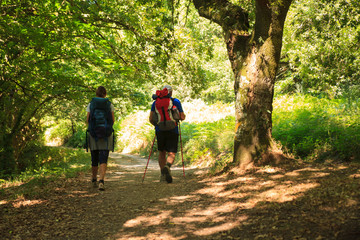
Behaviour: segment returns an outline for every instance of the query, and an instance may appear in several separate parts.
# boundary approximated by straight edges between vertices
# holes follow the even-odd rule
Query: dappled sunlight
[[[168,219],[173,212],[174,211],[162,211],[161,213],[152,215],[148,217],[142,216],[140,216],[134,219],[128,220],[129,221],[125,222],[124,227],[128,227],[128,228],[140,226],[144,227],[155,226],[156,226],[162,223],[167,219]]]
[[[272,189],[264,192],[258,195],[258,197],[259,201],[282,202],[292,201],[293,200],[298,197],[303,196],[301,195],[310,189],[320,186],[318,185],[320,184],[312,183],[304,183],[306,184],[288,185],[280,185],[276,186]]]
[[[43,200],[20,200],[13,202],[12,205],[14,208],[18,208],[23,207],[36,205],[45,203],[47,201]]]
[[[237,221],[230,222],[226,222],[216,226],[212,227],[205,228],[198,230],[194,232],[195,235],[204,236],[206,236],[214,234],[221,232],[227,231],[233,229],[238,226],[244,221],[248,219],[248,217],[246,216],[239,216]]]
[[[174,179],[172,185],[159,181],[159,169],[156,161],[151,161],[144,183],[141,180],[144,173],[144,159],[134,156],[114,154],[105,180],[106,190],[102,192],[90,185],[90,172],[78,179],[62,181],[54,185],[54,193],[43,198],[20,197],[15,201],[0,200],[0,208],[17,213],[20,218],[16,220],[23,230],[31,229],[23,221],[31,221],[36,226],[43,226],[44,220],[51,222],[47,228],[54,228],[58,238],[65,236],[75,240],[77,235],[96,236],[97,239],[219,239],[231,239],[235,238],[250,239],[293,239],[292,231],[294,226],[298,236],[301,236],[301,230],[307,231],[320,230],[324,239],[329,239],[323,235],[331,229],[335,232],[350,221],[354,222],[352,226],[356,226],[357,217],[355,211],[360,204],[355,191],[359,169],[348,171],[347,167],[333,166],[316,168],[316,166],[286,171],[285,169],[274,167],[257,168],[247,172],[225,174],[214,176],[199,174],[204,169],[186,169],[186,178],[182,176],[182,166],[171,168]],[[99,227],[92,229],[88,227],[90,222]],[[347,183],[351,188],[347,190],[343,189]],[[3,229],[11,229],[11,225],[6,225]],[[74,232],[67,232],[66,229],[74,229]],[[15,230],[19,234],[22,230]],[[83,234],[85,228],[87,232]]]
[[[196,195],[188,195],[186,196],[178,196],[172,197],[168,199],[160,199],[159,201],[167,202],[167,204],[173,204],[175,205],[180,203],[184,203],[186,201],[198,201],[200,200],[200,196]]]
[[[11,182],[11,181],[1,183],[0,186],[1,189],[4,189],[13,187],[17,187],[21,186],[25,184],[26,183],[22,181],[18,181],[14,180],[14,181]]]
[[[170,196],[156,200],[146,211],[126,221],[123,226],[129,229],[125,232],[132,230],[133,234],[126,235],[130,239],[136,239],[138,228],[142,228],[156,229],[157,237],[162,236],[161,229],[169,227],[176,233],[180,228],[187,239],[190,235],[201,237],[212,236],[220,233],[237,229],[248,224],[249,218],[248,212],[271,203],[283,204],[287,202],[295,201],[297,198],[301,197],[311,189],[320,187],[320,184],[315,179],[327,177],[330,173],[320,171],[317,169],[309,169],[296,170],[286,174],[282,169],[274,168],[264,168],[259,170],[254,173],[247,173],[236,176],[227,177],[223,175],[204,179],[197,183],[202,185],[197,190],[185,195],[180,195]],[[170,239],[182,239],[182,237],[174,234],[167,237]],[[150,235],[142,235],[142,239],[147,239]],[[349,205],[358,203],[353,201],[348,201]],[[125,236],[121,234],[121,240]]]
[[[205,206],[204,209],[200,209],[204,206],[201,206],[201,208],[195,208],[188,211],[187,215],[192,216],[206,216],[211,218],[212,219],[222,213],[227,213],[235,211],[238,207],[240,205],[236,202],[232,201],[227,201],[229,202],[224,202],[220,205],[216,204],[211,204],[207,206]]]

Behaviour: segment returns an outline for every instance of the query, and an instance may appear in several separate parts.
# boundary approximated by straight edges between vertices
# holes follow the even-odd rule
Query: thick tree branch
[[[249,26],[248,13],[239,6],[233,4],[226,0],[193,0],[193,2],[198,11],[201,16],[206,18],[220,25],[226,31],[243,31],[247,33]]]

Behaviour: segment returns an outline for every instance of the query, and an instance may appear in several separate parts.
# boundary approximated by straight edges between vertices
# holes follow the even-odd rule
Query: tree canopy
[[[241,72],[234,72],[234,68],[242,65],[230,63],[236,58],[229,58],[229,42],[224,41],[224,36],[234,36],[249,40],[254,33],[258,34],[255,41],[260,46],[265,39],[260,33],[266,32],[261,24],[262,20],[259,6],[268,1],[246,1],[241,0],[221,1],[124,0],[108,1],[69,0],[61,1],[53,0],[35,1],[3,0],[0,5],[0,56],[0,112],[0,173],[10,173],[22,166],[20,155],[24,150],[41,139],[45,117],[68,118],[77,121],[84,121],[85,108],[97,86],[102,85],[108,89],[109,96],[117,107],[117,113],[125,114],[137,108],[147,108],[153,91],[166,82],[182,90],[176,93],[183,99],[201,98],[210,103],[218,101],[234,102],[234,78],[241,76]],[[278,93],[309,92],[334,97],[348,97],[350,101],[357,101],[359,94],[359,50],[357,46],[360,38],[359,17],[359,3],[355,1],[338,0],[334,2],[306,0],[294,2],[290,10],[284,34],[283,54],[276,84]],[[225,2],[235,10],[241,12],[241,24],[226,16],[231,16],[230,8],[221,14],[219,6]],[[202,12],[202,16],[214,16],[209,20],[200,16],[198,7],[201,2],[209,4],[220,3],[206,6],[207,12]],[[276,6],[283,1],[269,1],[276,17]],[[239,80],[235,85],[235,90],[239,89]],[[234,30],[238,24],[242,31]],[[236,49],[233,54],[240,56]]]

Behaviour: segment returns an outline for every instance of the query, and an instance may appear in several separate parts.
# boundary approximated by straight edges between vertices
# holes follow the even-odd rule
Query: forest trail
[[[157,162],[151,160],[143,184],[142,179],[147,159],[116,153],[111,153],[111,163],[105,184],[106,190],[102,192],[91,186],[89,173],[74,178],[57,181],[43,198],[22,200],[0,204],[1,217],[0,224],[1,239],[319,239],[359,239],[360,233],[359,199],[360,171],[352,166],[341,165],[322,167],[307,166],[286,171],[279,168],[264,168],[241,174],[234,173],[226,175],[209,177],[203,174],[204,169],[185,169],[187,177],[183,178],[182,167],[172,167],[174,180],[172,184],[160,183]]]

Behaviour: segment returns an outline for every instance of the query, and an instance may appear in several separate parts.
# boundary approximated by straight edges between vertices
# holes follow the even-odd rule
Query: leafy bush
[[[338,99],[334,100],[322,99],[306,95],[308,96],[283,96],[275,100],[273,118],[273,137],[277,140],[292,153],[298,156],[309,160],[322,159],[326,157],[331,157],[343,160],[352,160],[359,159],[360,155],[360,127],[359,106],[348,108],[346,100]]]
[[[71,137],[70,136],[66,142],[65,146],[67,146],[77,148],[85,148],[86,134],[87,129],[85,128],[78,128],[78,129]]]
[[[233,143],[235,120],[233,116],[229,116],[225,118],[214,122],[204,122],[196,124],[183,124],[182,128],[183,132],[182,132],[184,144],[184,150],[186,153],[186,161],[190,163],[196,162],[200,160],[205,160],[214,159],[215,157],[223,152],[231,152],[233,148]]]
[[[16,182],[21,182],[22,184],[14,190],[16,195],[33,196],[39,193],[38,185],[44,186],[55,179],[63,177],[73,177],[77,176],[79,172],[83,172],[90,168],[90,156],[82,150],[76,150],[67,148],[51,147],[45,147],[38,144],[34,152],[30,151],[24,155],[27,159],[33,161],[33,165],[17,175],[13,175],[11,179],[0,179],[0,189],[4,185],[20,185]],[[29,155],[30,152],[33,155]]]

